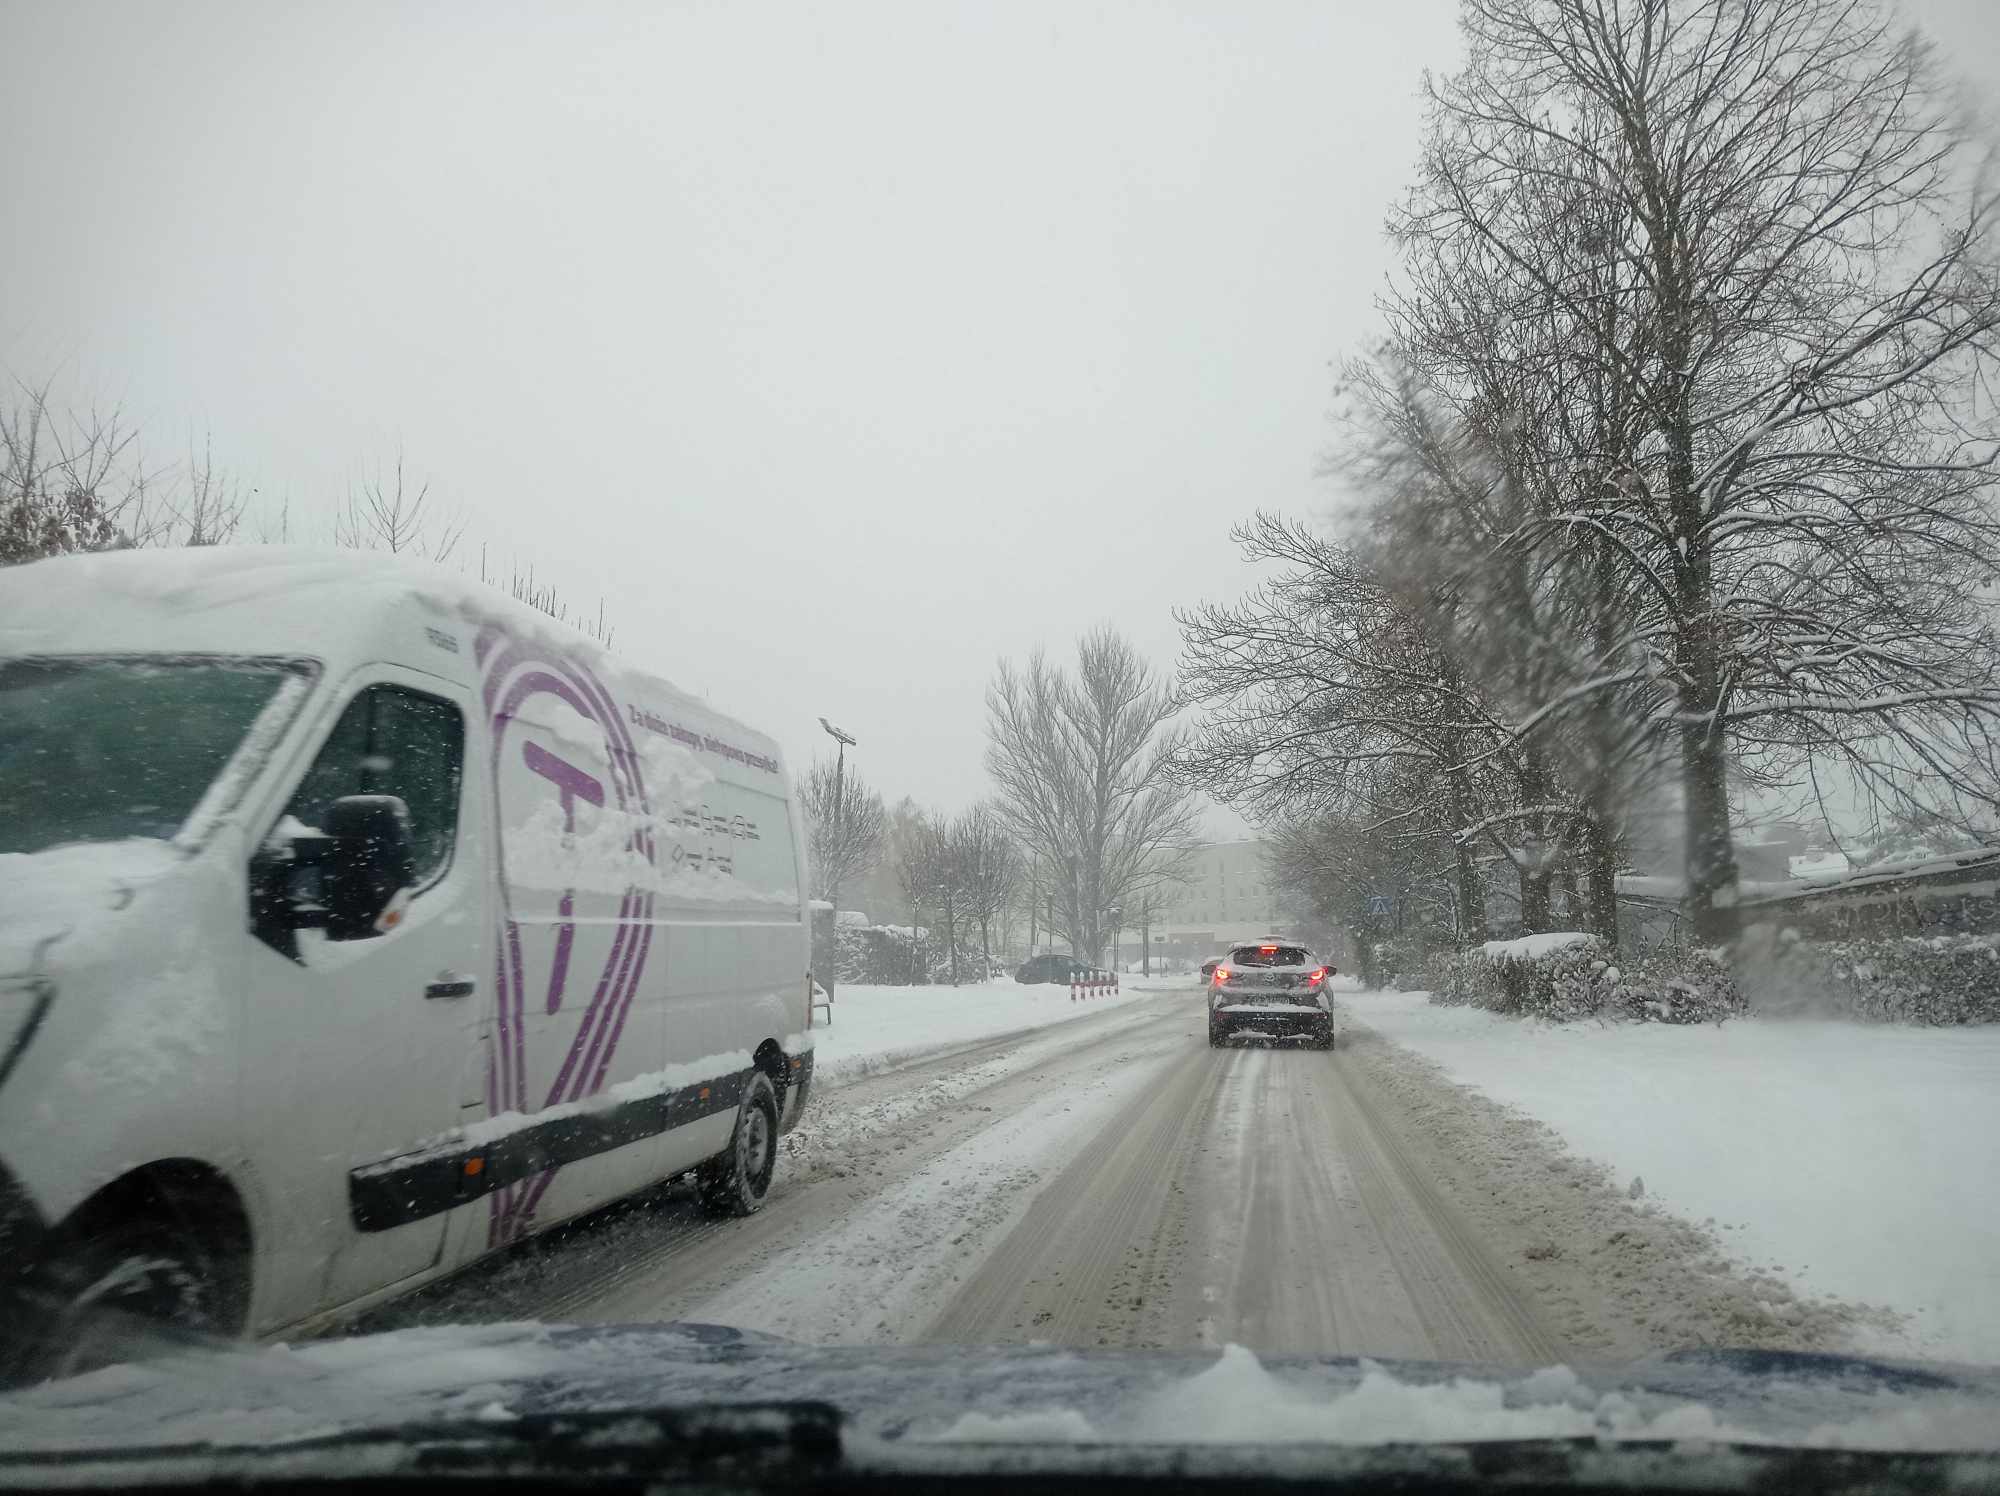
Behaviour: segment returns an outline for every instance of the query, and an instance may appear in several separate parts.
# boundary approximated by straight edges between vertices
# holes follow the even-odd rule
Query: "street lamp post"
[[[820,716],[819,720],[822,727],[837,743],[836,775],[831,812],[832,845],[837,848],[844,833],[842,814],[844,783],[844,751],[846,746],[856,745],[856,739]],[[829,882],[829,901],[833,904],[832,936],[834,951],[830,953],[830,959],[837,958],[839,902],[839,860],[836,854]],[[835,983],[833,973],[829,970],[823,983],[831,1000]]]

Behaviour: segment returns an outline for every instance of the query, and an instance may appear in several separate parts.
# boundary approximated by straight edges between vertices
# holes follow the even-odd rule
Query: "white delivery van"
[[[777,745],[491,588],[388,556],[266,547],[64,557],[0,571],[0,1276],[0,1347],[71,1343],[131,1314],[229,1334],[308,1329],[445,1274],[504,1244],[662,1180],[695,1170],[704,1201],[724,1213],[755,1210],[812,1080],[807,938],[797,809]]]

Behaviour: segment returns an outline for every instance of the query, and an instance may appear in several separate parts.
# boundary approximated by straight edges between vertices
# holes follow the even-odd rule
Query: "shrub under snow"
[[[1776,937],[1773,948],[1753,957],[1760,976],[1758,989],[1771,995],[1759,1003],[1774,1010],[1819,1011],[1867,1020],[1936,1025],[2000,1022],[2000,934],[1889,937],[1840,941],[1808,941],[1789,928]]]
[[[1721,949],[1665,946],[1650,951],[1620,973],[1608,1005],[1637,1020],[1682,1023],[1718,1022],[1747,1010],[1747,1002]]]
[[[1485,1005],[1476,999],[1491,965],[1477,949],[1457,952],[1446,951],[1433,954],[1425,964],[1423,987],[1430,993],[1432,1002],[1444,1005]]]
[[[1580,932],[1563,932],[1487,944],[1483,948],[1435,958],[1429,970],[1433,1003],[1474,1006],[1501,1014],[1561,1021],[1598,1017],[1677,1023],[1714,1022],[1744,1009],[1743,999],[1718,952],[1664,949],[1621,969],[1614,954],[1599,937]]]
[[[1623,966],[1598,937],[1580,933],[1536,936],[1433,957],[1424,970],[1432,1003],[1474,1006],[1501,1014],[1561,1021],[1595,1017],[1674,1023],[1716,1022],[1748,1010],[1744,986],[1756,992],[1759,1011],[1826,1014],[1872,1021],[1940,1025],[2000,1023],[2000,934],[1959,934],[1825,941],[1805,939],[1789,928],[1779,933],[1750,931],[1736,952],[1734,965],[1720,950],[1662,946]]]

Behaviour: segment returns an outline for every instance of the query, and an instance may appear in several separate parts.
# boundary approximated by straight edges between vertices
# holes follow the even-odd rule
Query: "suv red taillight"
[[[1316,986],[1325,980],[1329,973],[1327,967],[1319,967],[1308,974],[1307,981],[1307,986]]]
[[[1217,985],[1225,983],[1231,975],[1230,969],[1225,966],[1216,966],[1214,973],[1214,980]]]

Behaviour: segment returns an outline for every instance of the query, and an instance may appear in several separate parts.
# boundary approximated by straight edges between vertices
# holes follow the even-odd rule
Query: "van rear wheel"
[[[779,1114],[777,1092],[767,1074],[757,1071],[745,1089],[728,1149],[696,1170],[696,1183],[703,1206],[717,1216],[748,1216],[761,1208],[776,1169]]]

